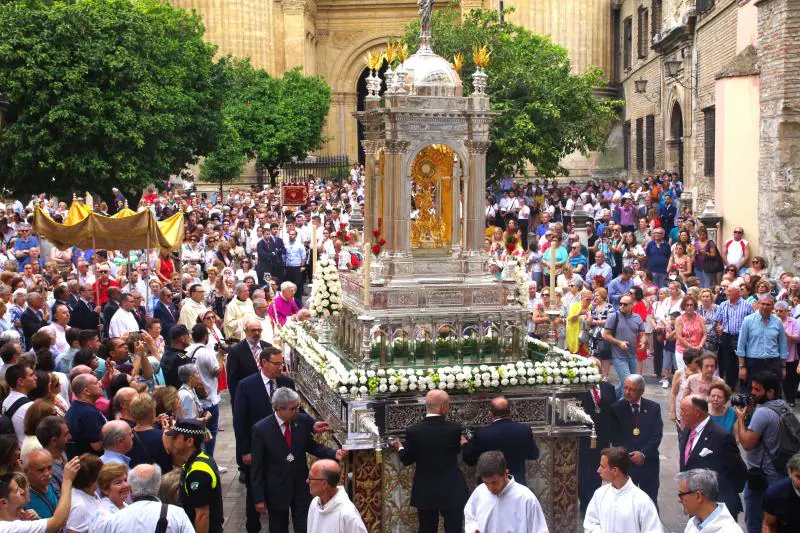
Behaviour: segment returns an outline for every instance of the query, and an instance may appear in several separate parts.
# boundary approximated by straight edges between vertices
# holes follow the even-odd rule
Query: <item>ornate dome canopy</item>
[[[462,96],[462,82],[459,75],[451,64],[444,58],[436,54],[428,46],[423,46],[403,63],[403,67],[406,72],[405,81],[405,89],[408,94],[414,96],[445,97]]]

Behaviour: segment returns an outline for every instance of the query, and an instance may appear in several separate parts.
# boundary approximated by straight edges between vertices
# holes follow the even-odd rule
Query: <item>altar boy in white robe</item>
[[[618,446],[602,450],[598,473],[604,483],[594,494],[588,506],[584,521],[584,533],[662,533],[663,529],[655,505],[648,495],[634,484],[628,475],[632,462],[627,452]]]
[[[464,509],[466,533],[549,533],[540,503],[529,488],[516,482],[509,474],[503,453],[498,451],[489,451],[483,453],[478,459],[476,471],[483,483],[478,485],[470,497]]]

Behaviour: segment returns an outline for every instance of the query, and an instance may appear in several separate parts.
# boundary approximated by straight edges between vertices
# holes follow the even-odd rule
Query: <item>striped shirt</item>
[[[727,334],[738,335],[741,329],[742,323],[746,317],[754,312],[753,305],[740,298],[736,304],[732,304],[727,300],[721,303],[718,307],[714,317],[714,321],[722,324],[723,333]]]

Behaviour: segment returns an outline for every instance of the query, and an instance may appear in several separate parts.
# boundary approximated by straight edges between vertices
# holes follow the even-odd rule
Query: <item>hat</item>
[[[188,329],[185,325],[179,324],[172,327],[169,332],[170,339],[175,339],[185,335],[189,335],[190,334]]]
[[[173,437],[181,434],[196,437],[203,437],[205,434],[205,428],[201,423],[193,419],[182,419],[176,423],[173,428],[167,431],[165,435]]]

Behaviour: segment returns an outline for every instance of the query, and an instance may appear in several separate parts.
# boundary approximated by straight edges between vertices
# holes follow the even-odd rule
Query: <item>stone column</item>
[[[385,249],[393,254],[399,251],[408,251],[408,244],[403,244],[400,232],[400,223],[398,219],[402,217],[402,213],[404,209],[403,198],[409,198],[407,193],[405,197],[401,196],[402,184],[401,168],[402,162],[402,155],[407,147],[409,142],[401,141],[385,141],[385,158],[383,182],[383,233],[387,243]],[[408,207],[405,206],[405,214],[406,226],[408,219]],[[408,240],[408,228],[405,232],[405,239]]]
[[[465,214],[466,234],[466,241],[464,245],[464,251],[470,254],[478,254],[482,250],[485,230],[484,202],[486,187],[486,154],[490,146],[490,141],[472,140],[466,143],[469,154],[469,175],[467,195],[467,209]]]
[[[462,247],[461,236],[461,217],[462,211],[460,203],[461,173],[460,161],[456,161],[453,165],[451,191],[451,249],[455,254],[459,253]]]
[[[311,67],[303,64],[306,60],[306,32],[305,17],[306,11],[310,9],[310,2],[307,0],[282,0],[281,4],[283,15],[284,41],[284,61],[285,69],[289,70],[298,66],[303,66],[305,72]]]
[[[376,216],[378,204],[373,203],[373,189],[375,185],[376,163],[380,141],[374,140],[365,140],[361,142],[365,152],[364,204],[363,215],[364,219],[363,224],[363,244],[373,239],[372,231],[377,225]],[[369,252],[365,247],[365,254]]]
[[[800,227],[797,216],[800,203],[797,181],[800,174],[800,122],[797,111],[800,107],[800,93],[797,82],[800,71],[800,58],[796,52],[800,47],[800,4],[795,0],[760,0],[755,3],[758,8],[758,62],[760,70],[760,153],[758,177],[759,195],[758,202],[759,248],[751,253],[765,257],[774,274],[786,270],[796,272],[800,265]]]
[[[392,180],[389,189],[393,191],[393,197],[389,200],[393,205],[393,232],[395,241],[394,250],[396,255],[407,255],[411,254],[410,231],[410,178],[404,174],[403,161],[409,145],[408,141],[393,141],[392,146],[393,155],[391,162],[387,159],[387,168],[392,168]]]

